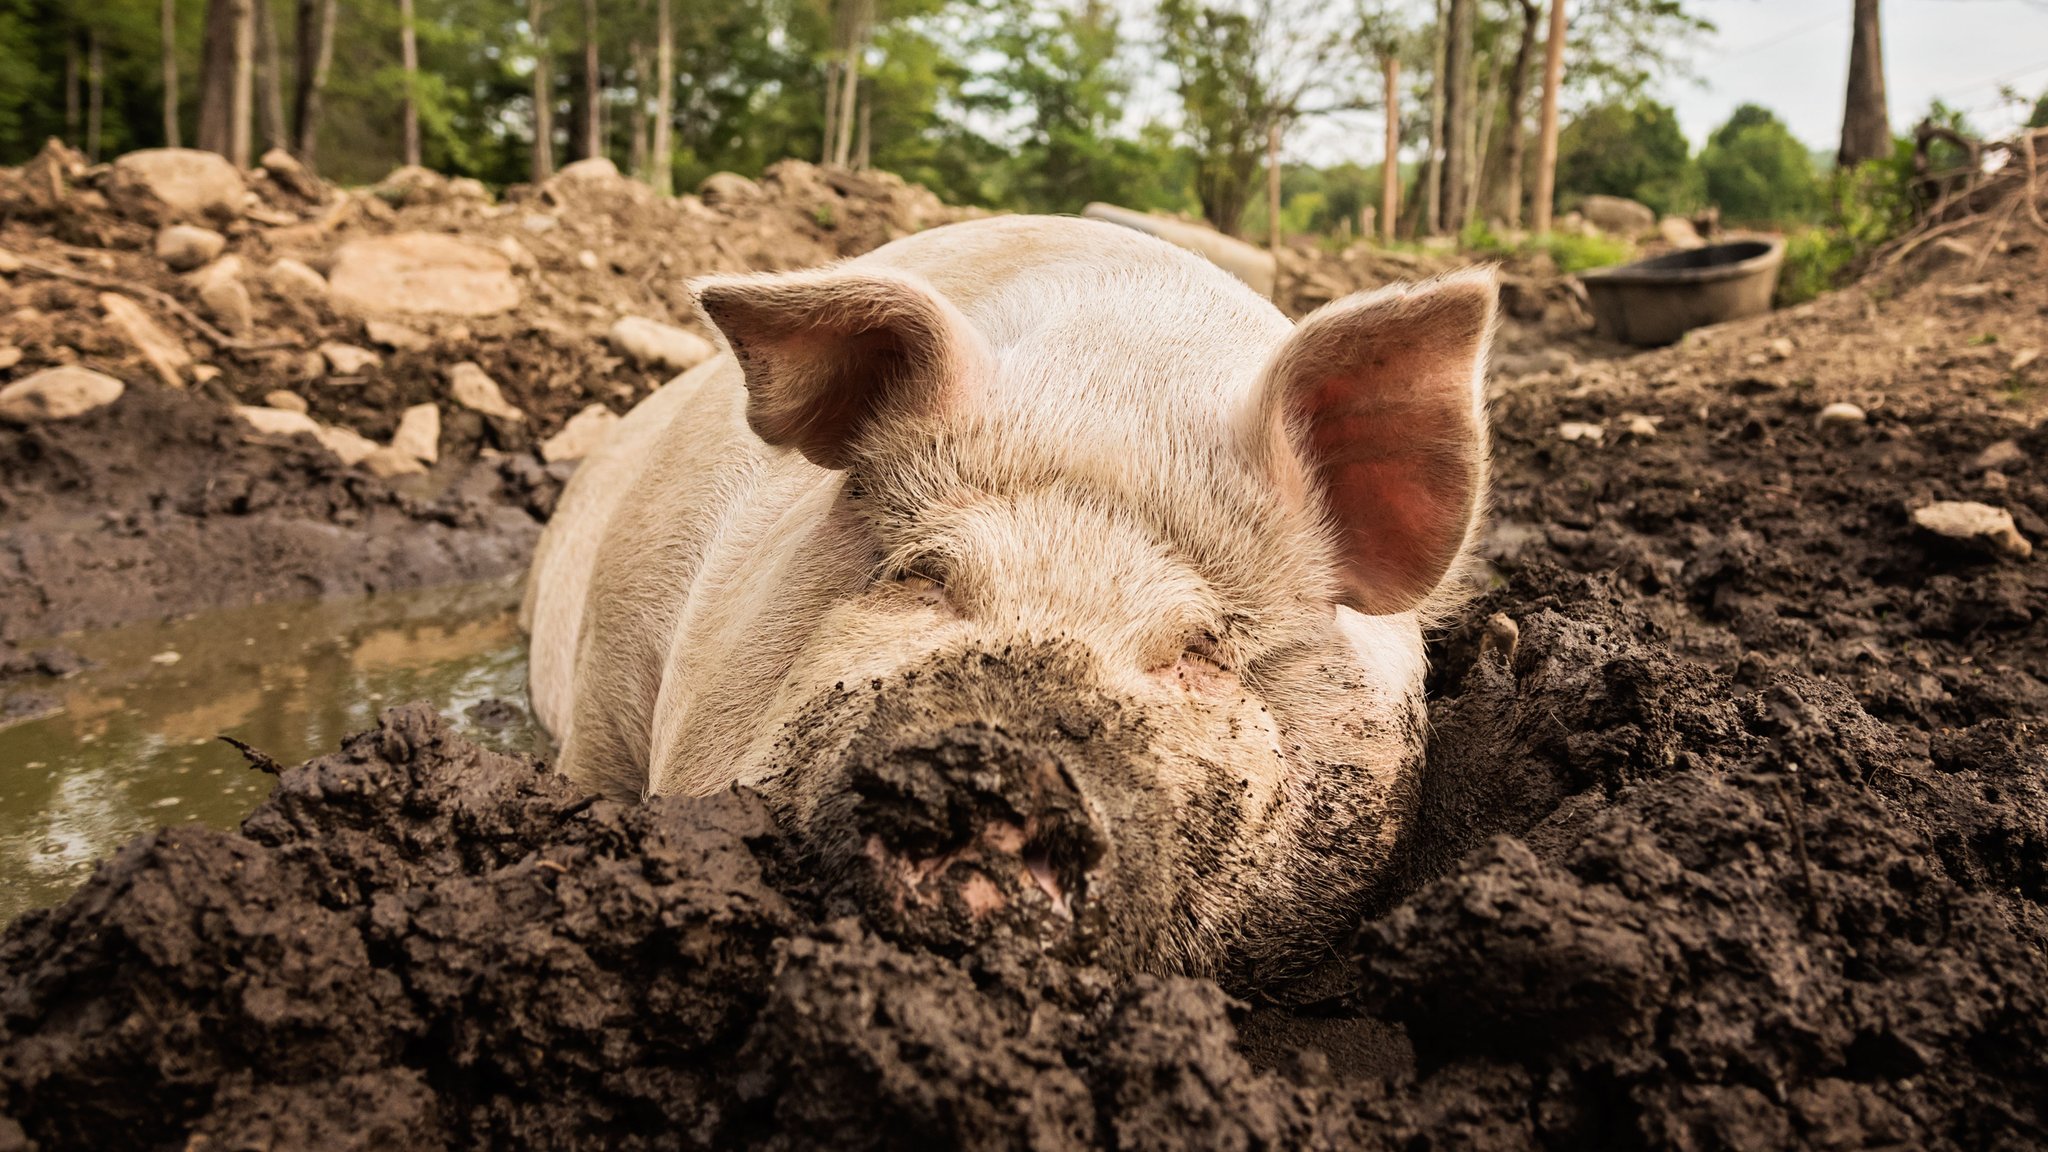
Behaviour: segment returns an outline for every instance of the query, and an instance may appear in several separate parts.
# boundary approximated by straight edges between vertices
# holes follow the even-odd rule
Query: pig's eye
[[[1188,639],[1181,659],[1182,665],[1191,665],[1202,671],[1227,674],[1231,669],[1220,640],[1215,634],[1206,631]]]
[[[890,582],[899,588],[923,599],[935,601],[944,596],[945,584],[941,574],[933,567],[913,564],[897,571],[889,577]]]

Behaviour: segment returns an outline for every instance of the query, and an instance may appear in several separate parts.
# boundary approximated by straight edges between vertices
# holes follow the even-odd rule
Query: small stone
[[[208,228],[182,224],[176,224],[164,228],[157,234],[154,245],[155,255],[174,271],[186,272],[206,264],[220,255],[226,247],[226,238],[220,233]]]
[[[10,369],[18,365],[23,358],[23,350],[16,346],[10,345],[0,345],[0,371]]]
[[[488,416],[493,416],[512,421],[524,420],[524,413],[505,399],[497,383],[479,366],[472,362],[465,361],[452,366],[447,373],[451,398],[464,407]]]
[[[324,197],[325,190],[317,177],[308,172],[298,160],[287,151],[276,147],[266,151],[259,160],[259,166],[274,180],[300,196],[317,201]]]
[[[230,255],[217,260],[193,275],[192,279],[201,302],[213,319],[231,334],[245,335],[254,328],[254,306],[242,277],[246,269],[239,257]]]
[[[2025,462],[2028,458],[2024,449],[2014,439],[2005,439],[1989,445],[1976,456],[1973,462],[1973,470],[2005,470]]]
[[[612,160],[602,157],[591,157],[568,164],[559,169],[556,175],[556,179],[573,180],[618,180],[621,175],[619,169]]]
[[[2039,359],[2042,353],[2040,348],[2032,347],[2015,351],[2009,363],[2009,372],[2016,376],[2022,373]]]
[[[440,418],[437,404],[423,403],[405,409],[390,442],[392,447],[421,462],[432,463],[438,459],[438,443],[440,436]]]
[[[1563,422],[1556,428],[1557,436],[1568,442],[1584,441],[1596,444],[1604,441],[1605,427],[1597,423],[1575,422]]]
[[[720,171],[707,176],[699,185],[698,192],[704,204],[715,206],[731,206],[759,200],[764,194],[759,185],[749,178],[732,172]]]
[[[1686,250],[1700,248],[1705,244],[1697,229],[1690,220],[1682,217],[1666,217],[1658,222],[1658,234],[1663,241],[1677,249]]]
[[[222,370],[211,364],[200,363],[193,365],[189,371],[193,382],[198,385],[204,385],[223,376]]]
[[[166,667],[174,665],[180,662],[182,658],[181,654],[174,650],[165,650],[150,656],[151,663]]]
[[[702,337],[675,326],[640,317],[624,317],[614,323],[608,333],[609,342],[618,351],[643,365],[654,365],[680,372],[695,367],[716,353],[715,345]]]
[[[366,335],[372,343],[397,351],[423,351],[432,347],[434,342],[431,336],[407,326],[387,321],[371,320],[365,324]]]
[[[1826,405],[1816,414],[1815,421],[1817,426],[1824,429],[1860,426],[1867,422],[1866,412],[1860,407],[1851,403],[1838,401]]]
[[[549,463],[582,459],[601,444],[621,418],[602,404],[592,404],[580,411],[565,424],[562,429],[543,443],[540,450],[544,460]]]
[[[0,248],[0,274],[13,275],[20,272],[24,266],[20,258],[10,251]]]
[[[500,237],[496,243],[497,250],[506,257],[515,269],[531,269],[538,263],[532,253],[515,237],[507,235]]]
[[[321,428],[316,434],[323,445],[346,465],[352,466],[363,461],[382,446],[347,427],[330,426]]]
[[[393,446],[381,446],[375,448],[362,458],[360,462],[373,475],[387,479],[405,475],[419,475],[427,473],[426,465],[415,457]]]
[[[1783,361],[1793,357],[1795,350],[1795,346],[1789,338],[1782,337],[1772,340],[1767,346],[1767,350],[1771,358],[1778,361]]]
[[[521,226],[530,233],[538,235],[552,230],[560,225],[558,219],[554,216],[544,213],[530,212],[523,215],[521,219]]]
[[[326,300],[328,293],[327,281],[317,270],[296,259],[284,258],[276,261],[265,270],[263,278],[272,291],[284,298],[312,303]]]
[[[1981,503],[1968,501],[1940,501],[1915,510],[1911,519],[1920,528],[1935,535],[1973,545],[1998,554],[2019,558],[2031,556],[2032,546],[2019,532],[2009,511]]]
[[[184,373],[194,361],[182,340],[159,325],[141,305],[121,294],[109,292],[100,294],[99,301],[110,324],[121,337],[140,354],[167,387],[181,388],[185,386]]]
[[[350,241],[339,248],[329,279],[331,299],[338,310],[362,315],[433,314],[484,316],[506,312],[520,304],[522,293],[509,261],[497,250],[436,233],[410,232]]]
[[[113,403],[126,389],[120,380],[99,372],[71,365],[42,370],[0,389],[0,418],[18,423],[70,419]]]
[[[340,376],[359,376],[371,369],[381,366],[381,356],[371,350],[337,342],[326,342],[319,345],[319,350],[331,373]]]
[[[255,431],[267,435],[291,435],[304,434],[318,437],[322,430],[320,425],[304,412],[281,407],[263,407],[237,404],[233,409],[234,414]]]
[[[579,251],[576,259],[579,266],[588,271],[596,271],[599,267],[599,259],[594,251],[587,249]]]
[[[1654,438],[1658,432],[1659,418],[1632,413],[1624,413],[1622,419],[1625,433],[1632,438],[1642,440]]]
[[[271,408],[304,414],[309,411],[307,401],[297,394],[288,390],[279,389],[268,392],[264,397],[264,404]]]
[[[2003,492],[2009,489],[2010,481],[2004,472],[1992,470],[1984,473],[1981,479],[1982,486],[1988,491],[1995,492]]]

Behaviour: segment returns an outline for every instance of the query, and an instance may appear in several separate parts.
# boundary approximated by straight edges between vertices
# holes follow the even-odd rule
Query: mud
[[[1612,583],[1536,566],[1488,598],[1519,625],[1511,653],[1472,624],[1446,642],[1413,892],[1343,941],[1308,985],[1250,990],[1167,976],[1120,980],[1008,938],[955,958],[904,946],[834,911],[806,882],[764,803],[747,793],[628,806],[579,796],[537,763],[464,744],[424,708],[397,709],[337,753],[288,772],[238,833],[177,826],[130,843],[65,906],[25,917],[0,942],[0,1108],[40,1148],[182,1145],[194,1135],[229,1146],[850,1147],[2028,1147],[2048,1138],[2043,894],[2048,876],[2048,772],[2031,725],[1995,719],[1930,739],[1869,717],[1841,685],[1784,672],[1752,691],[1666,650],[1657,624]]]

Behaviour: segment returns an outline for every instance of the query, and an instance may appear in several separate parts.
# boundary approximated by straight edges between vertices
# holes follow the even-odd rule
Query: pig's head
[[[814,273],[702,281],[699,302],[743,366],[751,428],[841,477],[802,555],[810,598],[791,622],[772,726],[751,749],[745,777],[780,806],[834,886],[899,933],[945,945],[1022,931],[1119,968],[1235,974],[1268,973],[1357,913],[1411,808],[1422,743],[1422,627],[1447,601],[1484,498],[1486,443],[1480,383],[1496,305],[1490,272],[1344,298],[1293,327],[1260,300],[1223,295],[1189,336],[1137,335],[1089,301],[1034,303],[1031,322],[974,321],[923,279],[855,264]]]

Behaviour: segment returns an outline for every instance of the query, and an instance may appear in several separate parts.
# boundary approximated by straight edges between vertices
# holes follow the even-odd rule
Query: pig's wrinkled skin
[[[1225,273],[1166,243],[1103,223],[1010,216],[938,228],[826,270],[700,281],[698,303],[731,349],[641,402],[573,478],[539,546],[526,602],[534,707],[562,747],[561,770],[617,798],[753,786],[775,803],[840,889],[909,934],[941,942],[1026,930],[1125,970],[1270,973],[1312,935],[1333,929],[1381,874],[1412,799],[1422,740],[1423,624],[1452,599],[1484,493],[1485,437],[1480,383],[1494,316],[1495,284],[1486,270],[1337,301],[1297,326]]]

